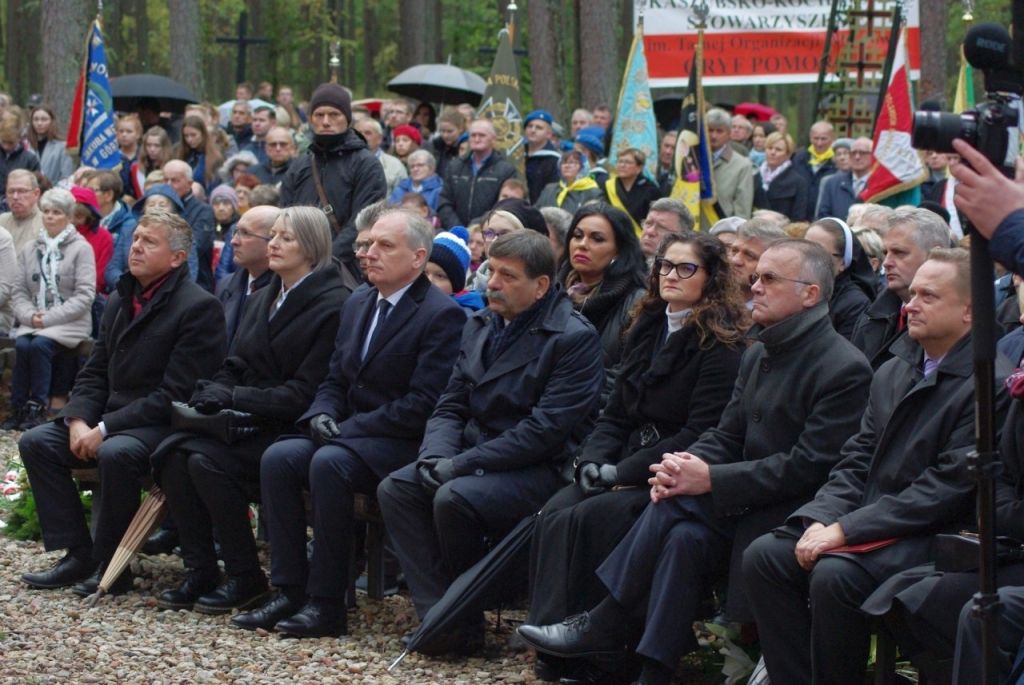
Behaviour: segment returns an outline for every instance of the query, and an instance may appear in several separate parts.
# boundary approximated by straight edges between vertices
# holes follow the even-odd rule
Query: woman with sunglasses
[[[749,317],[731,272],[724,246],[714,237],[697,233],[667,235],[658,250],[645,293],[634,309],[634,319],[626,338],[619,373],[604,413],[577,457],[576,481],[559,492],[545,506],[538,517],[531,554],[531,600],[528,624],[547,625],[592,607],[608,593],[594,572],[634,524],[649,502],[649,466],[660,461],[663,453],[684,450],[705,430],[716,425],[729,399],[739,368]],[[586,667],[577,660],[562,660],[538,654],[536,677],[553,681]]]

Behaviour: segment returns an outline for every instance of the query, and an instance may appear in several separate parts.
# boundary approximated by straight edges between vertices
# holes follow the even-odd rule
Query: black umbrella
[[[406,69],[388,82],[387,88],[396,93],[421,101],[439,103],[460,103],[467,102],[475,107],[479,104],[486,87],[486,81],[474,73],[450,64],[421,64]]]
[[[137,110],[140,101],[144,99],[155,99],[161,112],[183,113],[187,104],[198,103],[198,98],[185,86],[167,77],[154,74],[141,73],[121,76],[111,79],[110,86],[115,110],[126,112]]]
[[[683,98],[681,94],[668,94],[655,99],[654,104],[655,116],[659,126],[665,131],[677,131]]]
[[[408,653],[430,645],[431,641],[441,635],[451,631],[464,617],[515,595],[526,587],[530,545],[536,521],[536,514],[523,520],[478,562],[459,576],[448,589],[443,597],[428,612],[401,655],[387,668],[390,672]]]

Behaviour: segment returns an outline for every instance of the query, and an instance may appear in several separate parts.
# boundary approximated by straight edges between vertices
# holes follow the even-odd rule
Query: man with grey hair
[[[819,188],[823,179],[837,171],[837,167],[834,158],[835,154],[832,145],[835,140],[834,126],[827,121],[818,121],[811,126],[809,134],[810,145],[806,148],[796,150],[792,157],[793,168],[803,177],[808,185],[808,201],[806,215],[811,216],[818,204]]]
[[[740,570],[743,552],[752,541],[782,524],[793,510],[809,500],[826,480],[846,439],[858,430],[872,376],[864,356],[832,328],[827,307],[834,280],[831,256],[821,247],[808,241],[787,239],[774,243],[763,252],[754,275],[753,345],[746,350],[732,397],[717,426],[706,431],[684,451],[666,454],[653,469],[651,501],[635,525],[596,571],[611,595],[588,612],[549,626],[520,626],[519,633],[528,645],[559,658],[614,649],[617,644],[632,643],[631,618],[638,608],[646,608],[646,623],[636,652],[643,658],[643,672],[638,680],[646,685],[669,685],[682,656],[699,648],[692,627],[702,599],[717,579],[715,571],[729,560],[726,620],[746,622],[753,620]]]
[[[758,261],[763,253],[771,243],[788,237],[775,223],[766,219],[755,218],[747,221],[738,227],[735,239],[729,247],[729,256],[733,275],[740,288],[749,309],[753,308],[753,296],[750,277],[756,272]]]
[[[746,156],[749,154],[753,125],[746,116],[737,114],[733,116],[731,120],[730,141],[736,151]]]
[[[107,303],[93,352],[76,378],[72,395],[57,420],[25,432],[18,445],[36,500],[46,550],[67,549],[68,553],[46,572],[23,574],[22,581],[35,588],[50,589],[81,583],[76,589],[77,594],[91,595],[139,507],[139,479],[150,472],[149,457],[162,440],[170,435],[170,402],[187,402],[198,379],[213,377],[226,352],[224,314],[216,299],[191,282],[185,263],[191,250],[192,231],[183,218],[160,211],[143,214],[133,235],[128,274],[123,275]],[[93,513],[94,538],[90,534],[71,469],[99,466],[102,486]],[[131,574],[126,572],[108,592],[124,592],[132,588]]]
[[[192,185],[192,168],[183,160],[170,160],[163,167],[165,182],[172,187],[184,206],[182,216],[192,229],[193,242],[192,251],[188,259],[188,268],[192,277],[199,286],[212,293],[214,289],[213,266],[212,268],[215,218],[212,208],[194,195]]]
[[[255,176],[259,179],[261,184],[267,184],[278,186],[282,181],[296,155],[296,147],[295,142],[290,132],[286,127],[274,126],[265,134],[264,145],[267,159],[256,165],[249,167],[246,172]]]
[[[542,215],[548,228],[549,237],[556,255],[556,263],[561,263],[561,259],[565,249],[566,237],[572,221],[572,215],[567,211],[557,207],[547,207],[539,209]]]
[[[444,185],[438,201],[437,213],[445,230],[457,225],[468,226],[473,219],[481,216],[493,207],[498,200],[501,187],[504,182],[517,176],[516,168],[507,161],[502,153],[493,147],[498,137],[493,124],[489,119],[479,119],[469,125],[469,153],[450,161],[445,172]]]
[[[346,593],[349,586],[348,569],[354,529],[354,498],[357,493],[372,494],[383,477],[414,460],[428,419],[449,377],[458,354],[458,339],[466,319],[462,308],[432,285],[423,272],[433,243],[434,228],[421,217],[400,209],[383,212],[371,230],[365,256],[367,279],[372,287],[355,292],[345,303],[327,378],[322,382],[311,405],[296,424],[309,436],[279,441],[264,453],[261,463],[261,480],[270,542],[272,546],[271,583],[281,591],[263,607],[231,619],[236,627],[273,630],[302,637],[336,636],[347,633]],[[307,516],[303,490],[310,491],[315,539],[312,556],[307,560],[306,545]]]
[[[593,114],[588,110],[583,108],[579,108],[573,111],[570,122],[572,138],[575,139],[580,130],[593,125]]]
[[[692,214],[682,201],[671,198],[663,198],[653,202],[650,206],[646,217],[642,225],[640,240],[642,251],[650,264],[653,259],[662,241],[666,235],[677,233],[685,233],[693,230],[695,222]]]
[[[930,251],[935,248],[946,248],[950,246],[950,235],[948,227],[935,213],[920,209],[906,209],[892,212],[882,237],[885,253],[883,264],[887,289],[862,313],[852,333],[851,342],[862,351],[876,370],[892,357],[891,345],[906,332],[906,319],[903,306],[911,299],[910,286],[918,269],[926,260]]]
[[[408,177],[408,173],[404,164],[398,158],[386,153],[382,147],[384,136],[383,128],[379,122],[371,117],[367,117],[356,122],[353,127],[365,140],[370,151],[380,162],[384,172],[387,185],[387,194],[390,195],[395,189],[401,180]]]
[[[835,172],[820,182],[820,192],[816,197],[816,218],[834,217],[846,220],[852,207],[860,202],[860,194],[866,186],[871,169],[871,155],[873,140],[861,136],[850,143],[850,170]],[[833,163],[830,159],[827,163]],[[809,170],[807,176],[811,175]]]
[[[15,169],[8,174],[6,188],[6,197],[10,211],[0,214],[0,227],[10,232],[16,252],[20,253],[24,246],[36,239],[43,226],[41,213],[37,204],[41,194],[37,179],[33,172],[23,169]]]
[[[429,420],[417,462],[392,473],[378,488],[378,500],[420,619],[442,598],[452,581],[485,555],[489,541],[498,541],[522,519],[536,512],[563,483],[560,473],[595,423],[603,377],[599,338],[593,326],[575,312],[565,291],[555,287],[556,264],[549,240],[535,231],[521,230],[497,238],[488,249],[492,268],[488,286],[489,308],[471,315],[462,337],[461,352],[450,381]],[[469,653],[483,645],[482,614],[468,616],[448,633],[418,648],[423,654]]]
[[[233,249],[232,260],[238,269],[218,285],[217,296],[223,306],[226,324],[227,343],[229,347],[242,318],[242,313],[248,296],[269,284],[273,276],[269,268],[268,244],[270,240],[270,232],[280,213],[278,207],[258,206],[249,209],[238,221],[232,232],[230,243]]]
[[[712,154],[716,196],[717,202],[723,213],[719,218],[736,216],[750,219],[754,194],[753,168],[748,159],[737,153],[729,145],[731,126],[731,117],[726,111],[716,108],[708,111],[705,118],[707,127],[709,144]],[[705,231],[710,225],[701,213],[702,227]]]

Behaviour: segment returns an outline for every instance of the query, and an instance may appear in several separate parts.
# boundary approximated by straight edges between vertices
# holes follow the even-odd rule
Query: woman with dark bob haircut
[[[751,322],[732,274],[724,245],[706,233],[668,234],[659,247],[643,298],[637,303],[625,343],[618,376],[604,412],[578,455],[575,482],[557,493],[543,508],[537,520],[531,556],[531,600],[528,624],[546,625],[593,607],[608,594],[595,571],[630,529],[649,502],[649,465],[660,462],[664,453],[686,450],[706,429],[716,426],[730,397],[745,346],[744,335]],[[537,677],[546,680],[576,673],[581,666],[579,660],[562,660],[538,654]]]
[[[605,406],[621,356],[622,340],[630,324],[632,308],[644,292],[646,263],[630,218],[626,213],[605,203],[596,203],[581,208],[574,216],[566,237],[564,262],[558,272],[557,280],[565,287],[575,308],[595,326],[601,338],[603,365],[607,373],[606,383],[602,393],[601,408]]]

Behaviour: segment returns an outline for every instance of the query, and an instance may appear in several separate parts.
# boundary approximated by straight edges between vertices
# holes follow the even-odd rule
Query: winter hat
[[[449,231],[439,233],[435,236],[429,260],[442,268],[452,285],[453,293],[458,293],[465,289],[466,275],[470,263],[471,253],[468,246],[469,238],[468,230],[461,226],[455,226]]]
[[[604,138],[607,132],[602,127],[596,126],[581,128],[576,137],[576,142],[582,145],[599,157],[604,156]]]
[[[78,186],[72,186],[70,190],[76,202],[84,205],[90,209],[95,215],[97,219],[101,219],[102,215],[95,192],[91,189]]]
[[[549,235],[547,225],[541,212],[524,200],[516,198],[507,198],[494,205],[493,210],[511,214],[523,228],[533,230],[545,236]]]
[[[211,193],[209,197],[209,204],[212,206],[218,200],[226,200],[231,203],[235,211],[238,211],[238,195],[234,189],[227,185],[218,185]]]
[[[392,131],[392,135],[393,139],[399,136],[405,136],[413,140],[418,146],[422,145],[422,134],[413,126],[407,124],[399,126]]]
[[[550,126],[553,126],[553,118],[551,114],[544,110],[535,110],[527,115],[524,121],[524,127],[534,120],[541,120]]]
[[[850,138],[838,138],[832,145],[832,149],[836,150],[840,148],[844,148],[850,150],[852,147],[853,140]]]
[[[321,106],[329,106],[334,107],[341,111],[345,116],[348,123],[352,124],[351,96],[347,89],[336,83],[324,83],[317,87],[309,103],[308,110],[311,117],[317,108]]]
[[[151,187],[135,204],[132,208],[132,214],[137,219],[142,215],[146,200],[150,197],[156,195],[160,195],[167,198],[177,210],[179,216],[184,210],[184,205],[170,184],[159,184]]]

